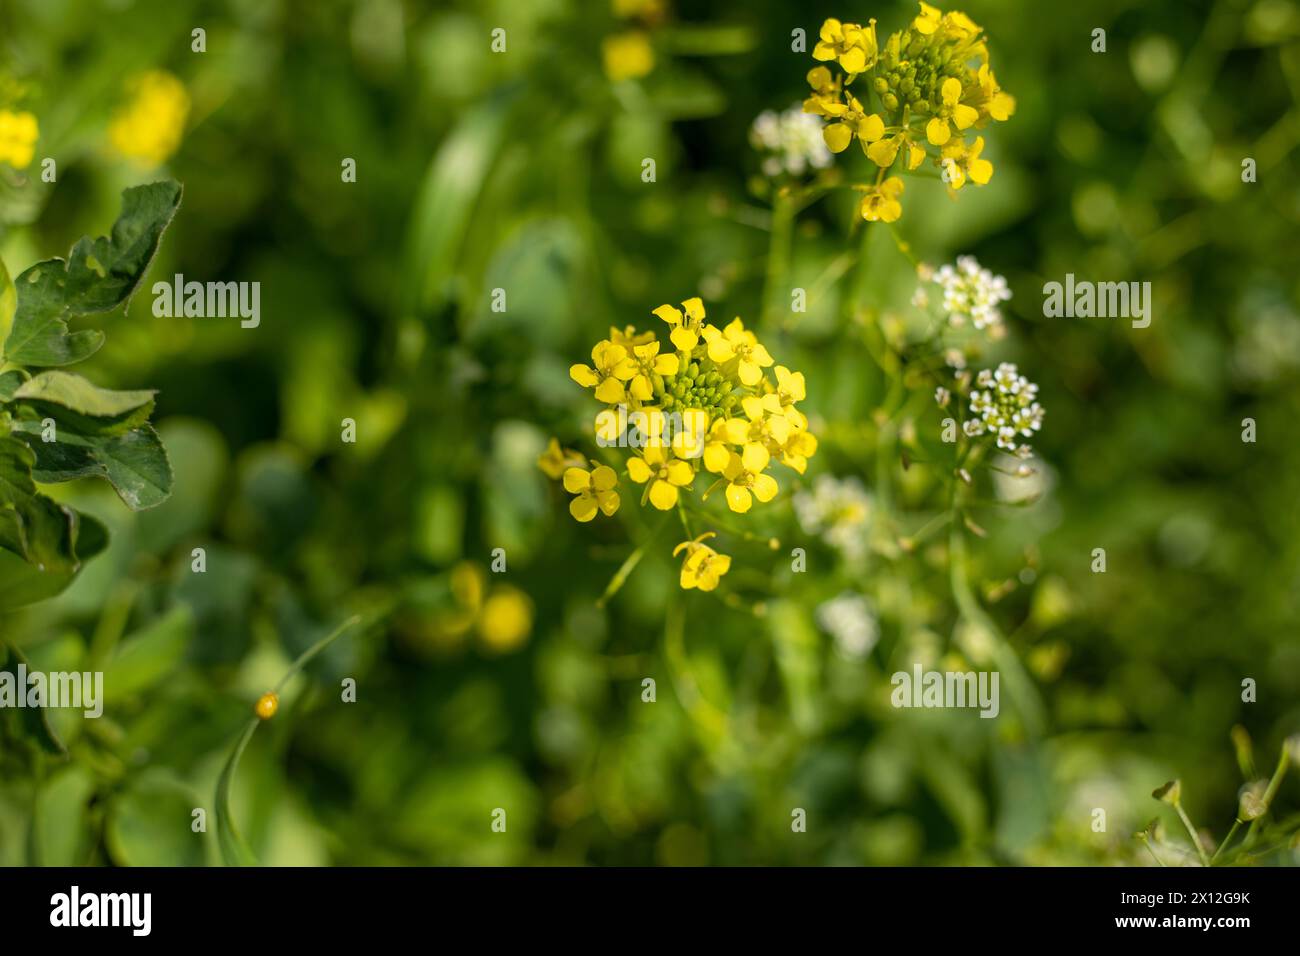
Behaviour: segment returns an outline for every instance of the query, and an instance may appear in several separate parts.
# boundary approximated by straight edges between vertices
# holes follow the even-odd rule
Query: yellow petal
[[[697,296],[685,300],[682,304],[688,318],[693,323],[698,323],[706,317],[705,309],[701,298]]]
[[[660,318],[669,324],[676,326],[681,324],[683,319],[681,311],[672,305],[666,304],[653,310],[653,314]]]
[[[576,494],[589,487],[591,483],[591,475],[586,470],[574,467],[570,467],[563,474],[563,485],[569,493]]]
[[[751,443],[744,446],[741,458],[744,470],[750,473],[757,473],[766,468],[770,461],[770,454],[762,445]]]
[[[754,495],[758,498],[760,502],[767,502],[773,499],[778,492],[779,488],[777,482],[771,475],[765,474],[761,474],[756,477],[752,487]]]
[[[867,66],[867,59],[865,51],[855,46],[839,57],[839,64],[846,72],[855,74],[864,72]]]
[[[613,469],[604,465],[599,465],[592,471],[590,481],[593,488],[599,492],[604,492],[613,488],[617,483],[617,475]]]
[[[824,140],[828,148],[834,153],[840,153],[846,149],[852,139],[852,132],[846,123],[835,123],[827,126],[822,130]]]
[[[979,159],[970,164],[969,169],[970,178],[979,185],[984,185],[988,183],[993,173],[993,164],[987,160]]]
[[[893,164],[897,156],[900,144],[897,138],[878,140],[867,148],[867,156],[880,167],[888,167]]]
[[[662,376],[669,376],[676,375],[679,370],[680,365],[678,357],[675,354],[667,353],[656,358],[653,368],[654,372]]]
[[[954,106],[960,98],[962,90],[960,81],[952,77],[945,79],[941,87],[941,97],[944,104],[950,106]]]
[[[653,397],[653,390],[649,379],[643,374],[639,374],[632,379],[629,389],[633,397],[641,401],[647,401]]]
[[[710,444],[705,448],[704,459],[705,468],[712,473],[719,474],[723,472],[731,456],[730,452],[725,446],[718,444]]]
[[[731,483],[726,490],[726,498],[730,509],[737,513],[746,513],[752,506],[752,499],[749,491],[745,488]]]
[[[934,145],[941,146],[948,142],[951,136],[950,128],[947,121],[934,116],[928,123],[926,129],[927,138],[930,143]]]
[[[689,485],[694,476],[694,471],[688,462],[681,460],[674,460],[667,465],[667,478],[670,483],[679,486]]]
[[[673,329],[670,334],[670,338],[675,347],[683,351],[692,351],[698,342],[698,334],[694,331],[680,326]]]
[[[628,460],[628,469],[629,477],[635,482],[639,484],[646,482],[651,477],[651,470],[645,461],[639,457],[634,457]]]
[[[592,387],[598,384],[600,378],[595,371],[587,365],[581,364],[575,364],[570,367],[569,373],[572,380],[584,387]]]
[[[745,359],[739,363],[738,372],[741,382],[746,386],[751,387],[757,384],[762,378],[762,373],[759,365],[749,359]]]
[[[678,499],[678,491],[677,487],[665,481],[657,480],[651,485],[649,496],[650,502],[659,510],[670,510],[676,506]]]
[[[860,121],[858,128],[858,136],[867,142],[873,142],[880,139],[884,134],[885,127],[880,115],[872,114]]]
[[[736,418],[734,419],[727,419],[725,427],[725,436],[727,441],[733,444],[743,444],[747,441],[749,432],[749,422]]]
[[[954,107],[953,114],[953,120],[957,127],[961,130],[967,129],[977,121],[979,117],[978,111],[974,108],[965,104],[958,104]]]
[[[720,364],[729,360],[734,357],[735,353],[731,343],[720,335],[712,338],[708,344],[708,355],[711,360]]]
[[[599,401],[609,404],[621,403],[625,398],[625,392],[623,384],[615,378],[611,377],[604,380],[596,389],[595,396]]]
[[[589,496],[580,496],[573,499],[570,503],[569,509],[572,516],[579,522],[589,522],[594,518],[598,510],[596,502]]]
[[[599,496],[598,501],[600,509],[606,516],[611,516],[618,510],[621,500],[619,494],[614,491],[610,491]]]

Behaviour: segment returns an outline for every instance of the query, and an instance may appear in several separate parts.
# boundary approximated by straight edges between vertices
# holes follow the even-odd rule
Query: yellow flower
[[[987,116],[999,122],[1006,121],[1014,113],[1016,104],[1014,97],[1002,90],[988,64],[984,63],[979,66],[977,73],[977,87],[967,99],[969,103],[980,111],[982,119]]]
[[[903,131],[892,137],[881,139],[870,146],[867,150],[868,157],[880,167],[887,168],[893,164],[901,148],[907,146],[906,165],[908,170],[916,170],[926,158],[924,149],[911,141],[907,132]]]
[[[702,543],[706,539],[716,537],[716,532],[707,532],[690,541],[682,542],[674,548],[673,555],[677,555],[685,549],[687,553],[681,569],[679,581],[683,589],[697,588],[703,591],[710,591],[716,588],[720,578],[728,572],[731,564],[730,556],[719,553],[709,546]]]
[[[24,169],[31,163],[34,153],[34,146],[39,136],[39,130],[36,117],[31,112],[20,112],[16,113],[0,109],[0,162],[4,162],[16,169]]]
[[[656,341],[633,347],[633,360],[636,367],[636,373],[630,382],[629,389],[633,397],[641,401],[649,401],[653,396],[654,376],[669,376],[677,374],[679,366],[678,355],[671,353],[659,355],[660,344]]]
[[[901,216],[902,210],[901,203],[899,199],[905,188],[903,181],[897,176],[887,178],[880,186],[868,187],[859,187],[865,192],[859,208],[860,213],[866,221],[875,221],[894,222]]]
[[[943,148],[942,162],[945,180],[953,190],[960,190],[968,178],[980,186],[988,183],[994,171],[993,164],[988,160],[979,158],[984,145],[984,137],[977,137],[972,145],[968,147],[961,141],[956,141]]]
[[[782,455],[781,462],[802,475],[806,472],[807,460],[815,454],[818,444],[816,437],[810,432],[805,429],[792,430],[787,441],[781,449]]]
[[[569,467],[585,468],[587,464],[585,456],[574,450],[561,447],[558,439],[552,437],[546,450],[537,460],[538,467],[550,478],[554,480],[560,479]]]
[[[633,481],[639,484],[650,482],[648,489],[649,501],[660,510],[669,510],[677,505],[680,488],[689,485],[694,477],[694,470],[688,461],[669,457],[668,451],[657,445],[651,445],[644,449],[641,457],[631,457],[628,462],[628,472]]]
[[[779,396],[772,392],[762,398],[747,395],[742,401],[742,406],[749,421],[737,418],[729,419],[726,424],[726,439],[733,445],[771,449],[784,445],[790,435],[790,423],[782,413]]]
[[[941,146],[948,142],[952,133],[952,125],[959,130],[965,130],[975,123],[979,116],[978,110],[960,101],[962,94],[962,83],[954,77],[948,77],[943,82],[940,88],[942,103],[937,112],[930,120],[926,128],[927,138],[931,144]]]
[[[685,314],[669,303],[654,309],[653,313],[671,326],[670,339],[677,349],[688,352],[694,348],[703,329],[706,315],[702,300],[698,297],[692,297],[682,303]]]
[[[728,438],[727,419],[719,418],[713,424],[709,431],[705,444],[703,456],[704,467],[709,471],[716,474],[720,474],[724,472],[732,454]]]
[[[866,28],[854,23],[843,23],[833,18],[827,18],[818,32],[820,39],[813,51],[814,58],[820,61],[836,61],[848,74],[860,74],[870,69],[876,62],[878,50],[874,19],[870,20]]]
[[[116,113],[108,129],[110,142],[118,152],[144,166],[156,166],[167,160],[179,147],[190,106],[190,99],[182,83],[173,75],[164,71],[149,71],[131,82],[131,101]]]
[[[912,28],[922,35],[931,35],[939,28],[942,17],[941,11],[928,3],[919,2],[920,14],[913,20]]]
[[[655,63],[654,51],[648,36],[644,31],[634,30],[607,36],[602,40],[602,57],[604,70],[608,78],[613,82],[644,77],[653,70]]]
[[[616,512],[620,503],[620,496],[616,490],[617,476],[612,468],[601,465],[589,472],[582,468],[572,467],[565,471],[563,479],[565,489],[576,496],[570,503],[570,511],[573,517],[580,522],[591,521],[599,510],[608,517]]]
[[[762,378],[762,368],[771,366],[774,360],[753,333],[746,330],[738,316],[722,330],[710,326],[703,331],[708,345],[708,356],[714,362],[720,365],[734,359],[738,360],[737,373],[742,384],[748,387],[756,385]]]
[[[655,335],[653,331],[637,332],[634,326],[628,324],[621,330],[613,326],[610,327],[609,341],[613,344],[620,345],[630,350],[636,346],[646,344],[655,340]]]
[[[784,365],[776,365],[775,370],[777,381],[775,393],[783,414],[795,428],[807,428],[807,418],[795,407],[795,403],[806,400],[806,382],[802,372],[792,372]]]
[[[497,586],[483,605],[477,624],[479,636],[490,651],[501,653],[512,651],[523,645],[531,632],[534,611],[532,602],[524,592],[508,584]]]
[[[705,454],[710,426],[710,418],[708,412],[702,409],[691,408],[680,412],[680,428],[672,436],[670,444],[677,458],[689,460],[700,458]]]
[[[629,357],[625,347],[603,340],[593,348],[592,357],[594,368],[583,364],[576,364],[570,367],[570,378],[584,387],[595,387],[595,395],[598,400],[611,405],[625,400],[624,383],[636,375],[636,366]]]
[[[770,454],[766,448],[757,444],[747,444],[741,454],[732,453],[723,475],[727,483],[725,494],[729,508],[735,513],[747,513],[752,506],[752,497],[757,497],[759,501],[765,503],[773,499],[779,490],[776,480],[764,472],[770,461]]]
[[[847,104],[829,98],[816,101],[821,114],[834,120],[823,128],[823,138],[828,148],[835,153],[841,152],[848,147],[854,136],[858,137],[865,151],[868,144],[883,137],[885,127],[882,118],[876,114],[865,114],[860,102],[850,94]]]

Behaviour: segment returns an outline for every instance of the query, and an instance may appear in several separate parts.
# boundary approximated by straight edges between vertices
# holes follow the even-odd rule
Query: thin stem
[[[1180,803],[1176,803],[1174,806],[1177,813],[1187,831],[1199,858],[1203,866],[1210,866],[1210,861],[1206,854],[1196,830]]]
[[[1265,809],[1263,814],[1252,821],[1243,844],[1246,848],[1252,846],[1258,837],[1258,830],[1260,822],[1267,813],[1285,775],[1289,764],[1290,756],[1288,743],[1284,741],[1281,748],[1278,764],[1262,799]]]
[[[1210,859],[1210,865],[1214,865],[1226,848],[1242,824],[1242,820],[1238,818],[1234,822],[1229,832]]]
[[[787,280],[793,227],[796,210],[794,198],[788,190],[781,189],[776,192],[773,202],[769,248],[760,322],[760,329],[769,330],[773,327],[777,299],[784,294],[781,290],[788,284]]]

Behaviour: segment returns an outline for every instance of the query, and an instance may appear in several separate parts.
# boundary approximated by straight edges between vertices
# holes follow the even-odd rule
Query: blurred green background
[[[952,203],[938,183],[910,182],[897,234],[930,264],[968,252],[1011,283],[1007,337],[988,352],[1038,381],[1048,419],[1035,445],[1043,498],[1031,507],[986,509],[970,546],[969,579],[1031,676],[1046,719],[1033,729],[1004,698],[1004,719],[890,708],[889,675],[915,661],[979,659],[957,615],[943,538],[909,552],[897,543],[934,515],[935,471],[876,454],[877,412],[889,388],[826,270],[855,246],[852,193],[833,191],[799,216],[787,283],[812,290],[808,310],[765,339],[778,360],[805,372],[819,455],[750,526],[781,549],[730,537],[732,602],[679,589],[665,536],[605,608],[595,601],[633,546],[619,521],[577,525],[535,461],[551,436],[575,446],[597,409],[567,373],[612,326],[656,327],[650,309],[700,293],[715,320],[759,318],[768,261],[769,211],[748,129],[758,113],[799,102],[812,57],[791,51],[791,32],[833,16],[900,29],[916,12],[904,2],[687,2],[324,0],[1,0],[0,108],[30,110],[41,124],[33,165],[0,181],[0,253],[12,274],[112,224],[122,187],[171,175],[185,184],[184,203],[147,278],[260,281],[262,322],[153,317],[148,296],[102,322],[109,339],[85,371],[105,387],[160,389],[156,414],[177,478],[171,501],[135,516],[98,482],[52,490],[107,523],[113,542],[59,598],[0,615],[0,635],[42,670],[106,660],[106,716],[50,715],[68,756],[42,752],[10,732],[0,739],[0,864],[195,864],[219,862],[212,808],[217,774],[257,699],[303,650],[351,612],[366,617],[299,676],[247,750],[232,793],[240,828],[265,864],[1151,864],[1132,834],[1163,810],[1149,791],[1178,776],[1191,818],[1223,837],[1243,779],[1228,732],[1243,725],[1266,776],[1284,738],[1300,729],[1300,443],[1300,278],[1295,267],[1300,207],[1300,11],[1286,0],[1042,3],[1030,0],[969,0],[1017,114],[987,134],[995,178]],[[161,164],[121,156],[108,133],[137,73],[172,73],[190,100],[179,149]],[[1155,320],[1143,331],[1121,320],[1043,318],[1041,286],[1066,275],[1152,282]],[[868,500],[856,555],[802,525],[790,502],[824,475],[860,481]],[[886,229],[874,229],[862,273],[873,323],[906,313],[917,276]],[[819,608],[842,594],[861,595],[870,637],[847,645]],[[1284,839],[1296,830],[1300,788],[1293,773],[1274,804]],[[902,429],[937,435],[941,413],[928,398],[909,405]],[[606,41],[632,31],[649,43],[626,77]],[[790,573],[791,547],[808,549],[809,573]],[[852,180],[865,161],[850,151],[835,160]],[[507,289],[507,312],[490,311],[491,289]],[[206,548],[207,573],[190,573],[194,547]],[[1257,160],[1258,182],[1241,182],[1242,158]],[[190,832],[197,807],[208,809],[208,833]],[[57,182],[39,179],[45,156],[57,158]],[[340,442],[342,419],[356,420],[357,443]],[[791,832],[792,809],[807,810],[807,833]],[[489,572],[494,548],[506,549],[507,572]],[[338,699],[346,677],[357,680],[356,703]],[[1245,677],[1259,682],[1256,703],[1240,699]],[[656,159],[656,182],[641,181],[642,158]],[[496,807],[508,812],[507,833],[490,830]],[[206,53],[191,52],[193,28],[206,30]],[[343,159],[356,159],[356,183],[341,182]],[[1258,441],[1240,440],[1245,417],[1257,421]]]

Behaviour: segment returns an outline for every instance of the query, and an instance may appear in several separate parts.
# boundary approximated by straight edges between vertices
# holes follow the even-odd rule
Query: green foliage
[[[148,420],[154,408],[154,392],[104,390],[77,374],[40,367],[69,365],[87,358],[104,344],[104,332],[90,328],[70,333],[67,323],[75,317],[107,311],[127,302],[143,277],[181,200],[181,186],[171,181],[126,189],[122,209],[109,237],[76,242],[67,261],[51,258],[20,273],[15,284],[0,266],[0,324],[9,329],[4,344],[5,371],[0,375],[0,423],[7,433],[0,437],[0,549],[0,562],[13,566],[15,555],[29,565],[6,574],[0,590],[0,609],[46,599],[66,586],[85,561],[103,549],[105,536],[100,523],[45,495],[36,485],[96,476],[108,480],[126,505],[136,511],[163,503],[171,492],[172,474],[164,447]]]

